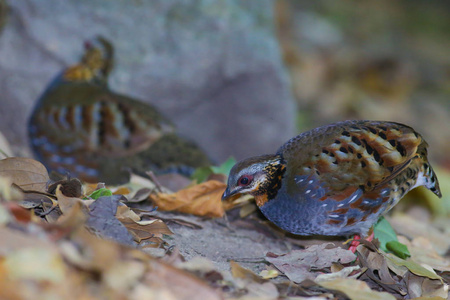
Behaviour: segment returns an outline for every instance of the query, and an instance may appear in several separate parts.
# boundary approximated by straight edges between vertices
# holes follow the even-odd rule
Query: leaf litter
[[[311,240],[309,246],[302,246],[305,239],[286,234],[263,221],[248,197],[235,200],[231,203],[222,203],[220,198],[225,186],[224,181],[212,180],[180,186],[173,192],[146,179],[134,177],[129,185],[114,188],[97,185],[84,185],[74,177],[51,183],[39,163],[29,159],[14,158],[0,163],[0,299],[58,298],[71,299],[294,299],[421,299],[425,297],[447,299],[450,268],[448,231],[442,218],[436,227],[432,223],[418,224],[404,215],[395,215],[389,219],[395,230],[403,235],[397,236],[388,230],[381,229],[387,238],[379,237],[383,243],[363,241],[354,256],[341,241]],[[412,257],[401,258],[387,251],[392,240],[408,248]],[[210,169],[220,173],[220,169]]]

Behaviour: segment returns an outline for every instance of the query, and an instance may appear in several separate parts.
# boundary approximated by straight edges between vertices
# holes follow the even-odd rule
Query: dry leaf
[[[414,218],[405,214],[401,213],[397,213],[389,218],[387,218],[389,222],[398,234],[400,234],[412,238],[421,237],[419,236],[425,237],[432,243],[434,248],[440,255],[444,255],[450,248],[450,232],[443,232],[428,224],[424,222],[419,222]]]
[[[450,272],[450,259],[445,257],[440,256],[435,250],[432,243],[428,239],[424,237],[418,237],[412,240],[411,242],[405,238],[399,236],[399,241],[407,246],[411,254],[411,258],[418,263],[422,265],[427,265],[438,271],[443,271]]]
[[[7,140],[1,132],[0,133],[0,157],[6,157],[4,156],[9,157],[13,156],[13,153]]]
[[[401,266],[394,269],[390,266],[382,253],[377,249],[373,243],[365,242],[364,244],[357,247],[359,262],[359,264],[367,270],[362,274],[360,279],[381,287],[385,290],[397,296],[401,296],[403,297],[407,295],[407,289],[405,284],[402,279],[408,271],[405,267]],[[399,276],[395,276],[396,273]]]
[[[56,224],[61,226],[63,228],[77,228],[85,224],[87,217],[83,210],[84,206],[81,202],[77,202],[72,206],[62,215],[55,221]]]
[[[419,276],[409,273],[405,281],[406,281],[408,289],[408,294],[411,298],[422,297],[428,297],[426,298],[435,297],[441,297],[445,299],[448,295],[448,286],[444,284],[438,280],[431,280],[431,279]]]
[[[105,272],[112,267],[112,262],[120,260],[122,250],[119,244],[107,240],[101,239],[93,235],[83,228],[80,228],[73,233],[70,241],[62,241],[60,244],[61,251],[65,259],[70,263],[84,270],[99,272]]]
[[[318,283],[325,281],[329,281],[333,280],[337,278],[352,278],[356,279],[361,273],[361,267],[359,266],[350,266],[342,269],[336,272],[328,273],[321,274],[316,277],[315,282]]]
[[[239,212],[239,216],[242,218],[244,218],[257,210],[259,208],[254,204],[256,203],[248,203],[241,207],[240,211]]]
[[[236,280],[236,284],[248,292],[240,299],[250,299],[273,300],[278,299],[279,295],[278,291],[276,287],[273,283],[262,278],[256,274],[249,270],[241,266],[237,263],[233,261],[230,261],[231,272],[233,276]]]
[[[0,205],[0,228],[5,226],[6,224],[12,220],[11,216],[9,212],[4,205]]]
[[[158,290],[163,290],[167,292],[167,294],[178,300],[201,300],[205,299],[212,300],[222,300],[223,298],[220,292],[209,286],[204,282],[192,275],[160,261],[156,260],[151,260],[149,263],[149,270],[144,277],[144,283],[151,288]],[[156,299],[168,299],[166,298],[153,298]]]
[[[47,170],[43,164],[35,160],[28,158],[16,157],[7,158],[0,161],[0,176],[10,178],[10,180],[24,190],[31,190],[43,192],[46,192],[46,186],[49,179]]]
[[[82,197],[83,193],[83,189],[82,184],[80,180],[76,178],[72,178],[70,179],[64,179],[57,181],[53,183],[48,186],[47,191],[50,194],[54,194],[58,186],[61,185],[60,189],[63,194],[68,197],[75,197],[79,198]]]
[[[3,262],[2,260],[2,267],[11,279],[36,280],[57,283],[63,283],[65,276],[65,266],[63,261],[58,252],[54,249],[50,252],[47,246],[44,248],[32,247],[22,249],[18,249],[7,256]]]
[[[159,189],[161,189],[163,193],[171,193],[173,192],[163,186],[157,186],[154,182],[149,179],[135,174],[131,174],[130,181],[127,185],[129,187],[133,190],[138,190],[142,188],[147,188],[153,191],[155,191]]]
[[[11,202],[4,203],[4,207],[9,211],[10,215],[14,217],[17,222],[27,223],[31,221],[34,215],[28,210],[20,206],[19,204]]]
[[[122,218],[119,219],[126,228],[134,235],[135,241],[139,243],[143,240],[154,238],[162,238],[162,234],[169,235],[173,234],[164,222],[158,219],[147,221],[143,221],[137,222],[129,218]]]
[[[291,280],[295,282],[300,282],[306,279],[313,279],[320,274],[313,272],[312,269],[319,270],[330,266],[335,262],[340,262],[344,264],[354,261],[357,257],[350,251],[339,248],[326,249],[329,244],[314,245],[304,250],[294,250],[287,254],[277,256],[275,255],[267,255],[265,259],[269,262],[273,264]]]
[[[261,278],[266,279],[272,279],[277,277],[280,276],[280,272],[278,270],[272,269],[266,269],[264,270],[263,270],[258,274]]]
[[[221,200],[222,195],[227,185],[218,181],[208,181],[203,183],[181,190],[173,194],[169,194],[161,193],[154,196],[152,194],[151,199],[153,200],[160,210],[167,211],[177,210],[178,211],[184,213],[192,214],[200,216],[217,217],[222,217],[224,213],[224,209]]]
[[[279,299],[279,293],[276,286],[272,282],[268,282],[260,283],[253,282],[248,284],[245,287],[248,292],[242,299],[247,299],[252,300],[250,299],[265,300],[275,300]]]
[[[244,279],[245,280],[251,282],[263,283],[265,280],[261,278],[261,277],[249,270],[241,266],[236,262],[234,261],[230,261],[231,274],[232,274],[234,278]]]
[[[364,282],[359,280],[353,279],[349,279],[340,278],[330,281],[325,281],[320,283],[320,285],[328,289],[332,290],[336,290],[345,293],[350,299],[355,300],[395,300],[394,296],[385,292],[377,292],[370,289],[368,285]]]
[[[17,188],[15,188],[11,186],[12,182],[11,179],[6,177],[0,176],[0,200],[13,201],[19,201],[23,200],[24,196],[22,192]]]
[[[129,198],[127,202],[141,202],[147,200],[152,192],[152,190],[148,188],[140,188],[130,200]]]
[[[64,214],[68,214],[76,203],[80,203],[83,207],[84,205],[83,200],[79,198],[73,197],[68,197],[64,195],[61,191],[61,185],[57,186],[55,194],[57,198],[59,207],[62,213]]]
[[[178,252],[175,258],[176,266],[182,269],[187,270],[193,272],[200,272],[205,273],[213,271],[215,271],[215,267],[213,262],[210,260],[204,257],[199,256],[195,256],[191,259],[187,261],[181,261],[180,259],[180,255]],[[170,260],[172,261],[175,259],[173,258]]]
[[[415,274],[419,276],[425,277],[436,280],[440,280],[442,283],[442,278],[434,272],[431,268],[427,268],[415,262],[411,259],[405,260],[398,257],[390,253],[388,253],[383,256],[387,258],[387,263],[390,269],[392,264],[396,266],[400,266],[408,268],[408,270]]]
[[[127,206],[125,205],[121,205],[117,207],[116,216],[117,219],[123,219],[127,218],[137,222],[141,220],[141,217],[139,216]]]
[[[145,264],[139,261],[134,261],[130,260],[124,261],[125,260],[120,260],[112,263],[112,267],[107,270],[102,277],[102,279],[106,284],[106,285],[117,293],[126,295],[126,294],[133,286],[137,285],[142,277],[145,273]]]
[[[113,191],[113,195],[126,195],[130,194],[131,191],[130,190],[128,187],[120,186],[122,187],[119,187]]]
[[[120,200],[123,196],[119,195],[113,195],[109,196],[102,196],[95,200],[89,207],[89,217],[86,224],[89,228],[89,230],[104,238],[118,242],[125,245],[135,246],[134,239],[131,233],[127,229],[116,217],[117,208]]]

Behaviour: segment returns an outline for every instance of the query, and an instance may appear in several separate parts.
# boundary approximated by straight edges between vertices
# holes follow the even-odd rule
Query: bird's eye
[[[238,185],[241,186],[246,186],[250,184],[253,178],[251,175],[243,175],[239,178],[238,183]]]

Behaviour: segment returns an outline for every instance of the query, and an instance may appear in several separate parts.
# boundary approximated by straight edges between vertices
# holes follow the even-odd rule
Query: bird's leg
[[[361,237],[359,234],[355,234],[353,238],[350,243],[349,249],[347,250],[353,251],[351,252],[356,253],[356,249],[358,245],[359,247],[360,242],[358,241],[362,238]],[[374,233],[372,228],[370,231],[370,234],[364,239],[371,242],[374,238]]]

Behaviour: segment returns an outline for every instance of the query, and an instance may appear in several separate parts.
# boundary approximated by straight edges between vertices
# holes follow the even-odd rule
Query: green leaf
[[[396,241],[398,242],[397,236],[394,230],[387,220],[383,217],[382,217],[374,227],[374,237],[378,239],[380,242],[380,247],[383,251],[387,252],[388,250],[386,246],[387,243],[392,241]]]
[[[404,259],[411,256],[407,246],[403,244],[398,241],[397,236],[394,230],[387,220],[383,216],[374,227],[374,237],[380,241],[380,247],[383,251],[387,252],[391,252],[397,256]]]
[[[203,182],[207,179],[209,175],[214,174],[223,174],[228,175],[232,167],[235,165],[236,161],[233,157],[230,157],[223,163],[219,166],[213,166],[203,167],[197,168],[191,177],[191,179],[196,180],[198,181],[196,182]]]
[[[191,175],[191,179],[196,180],[200,183],[200,182],[204,182],[208,177],[209,175],[213,173],[213,172],[211,169],[211,167],[199,167],[201,168],[197,168],[193,174]]]
[[[397,241],[391,241],[386,243],[386,248],[394,254],[399,257],[403,259],[405,259],[411,256],[411,255],[406,245],[401,243]]]
[[[93,192],[89,197],[95,200],[99,198],[99,197],[106,196],[111,196],[112,194],[112,193],[109,189],[105,188],[101,188]]]
[[[388,266],[391,262],[397,266],[403,266],[416,275],[429,278],[432,279],[436,279],[441,281],[442,283],[443,279],[433,271],[429,270],[417,263],[409,259],[410,260],[405,260],[395,256],[393,254],[387,253],[389,254],[383,255],[387,258]]]
[[[236,160],[232,157],[229,157],[226,161],[219,166],[218,167],[214,166],[211,167],[211,170],[216,174],[224,174],[228,176],[229,173],[232,167],[236,164]]]

